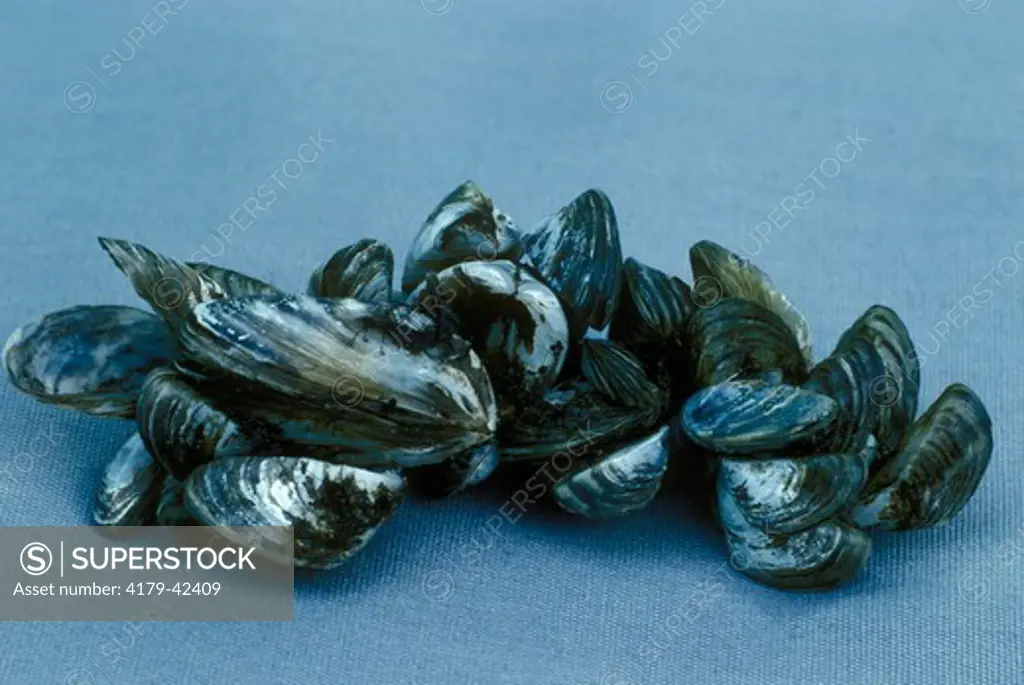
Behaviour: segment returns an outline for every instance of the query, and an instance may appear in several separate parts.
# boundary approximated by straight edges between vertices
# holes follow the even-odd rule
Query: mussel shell
[[[918,357],[905,324],[893,310],[880,305],[873,305],[840,337],[836,350],[847,350],[858,339],[867,341],[874,345],[883,361],[885,369],[884,374],[872,379],[868,388],[872,401],[878,406],[878,417],[874,432],[879,441],[880,450],[884,454],[892,454],[899,448],[907,429],[914,420],[917,410],[920,381],[920,369]]]
[[[769,534],[795,533],[844,511],[854,502],[868,478],[869,468],[877,453],[877,446],[873,437],[869,436],[864,451],[854,454],[828,454],[797,458],[776,458],[759,460],[726,458],[721,459],[718,470],[718,489],[728,491],[736,506],[750,524]]]
[[[622,516],[645,507],[653,500],[659,488],[668,463],[668,428],[664,427],[646,438],[615,448],[559,480],[553,487],[553,495],[558,504],[568,512],[596,520]]]
[[[735,568],[758,582],[777,589],[802,591],[811,590],[827,590],[849,581],[864,567],[871,550],[870,537],[861,530],[839,520],[826,520],[808,529],[789,536],[745,535],[729,535],[728,540],[730,562]]]
[[[688,317],[685,337],[693,380],[696,387],[706,387],[723,381],[771,370],[781,370],[784,381],[797,386],[806,379],[807,366],[797,341],[792,332],[776,314],[753,302],[736,298],[724,298],[707,307],[699,307]]]
[[[609,339],[620,342],[632,350],[635,345],[646,343],[659,343],[677,338],[683,334],[686,320],[694,307],[689,286],[679,278],[670,276],[659,270],[641,263],[631,257],[623,262],[621,291],[615,314],[609,329]]]
[[[858,450],[868,438],[879,430],[882,405],[877,401],[878,379],[884,379],[886,371],[882,358],[873,344],[866,339],[858,338],[837,349],[813,368],[804,388],[834,398],[839,408],[839,417],[832,435],[821,447],[822,451],[845,452]]]
[[[583,193],[556,213],[542,220],[532,233],[524,238],[527,254],[543,280],[563,301],[576,330],[583,331],[586,326],[603,330],[611,321],[618,301],[622,278],[622,259],[618,225],[610,199],[600,190],[592,189]]]
[[[470,341],[485,364],[497,394],[522,402],[549,389],[562,370],[570,340],[568,323],[560,301],[550,289],[516,264],[506,260],[487,262],[469,262],[451,267],[427,279],[409,298],[409,303],[416,311],[436,318],[453,317],[452,325],[462,337]]]
[[[770,277],[749,261],[713,242],[704,240],[694,244],[690,250],[690,258],[694,281],[693,297],[698,306],[705,306],[721,298],[739,298],[756,303],[771,311],[783,320],[794,336],[805,362],[805,369],[811,365],[813,359],[810,329],[803,316],[774,284]]]
[[[171,369],[157,369],[148,376],[139,396],[136,418],[139,432],[149,452],[173,477],[183,481],[193,469],[219,456],[254,455],[261,441],[253,439],[255,429],[246,431],[216,406],[212,400],[190,384],[181,374]]]
[[[308,293],[315,296],[341,298],[349,297],[368,302],[389,302],[391,298],[391,287],[394,269],[394,257],[390,248],[382,242],[371,239],[363,239],[336,252],[311,275],[308,287]]]
[[[680,415],[683,429],[691,440],[700,446],[718,453],[765,458],[785,448],[791,455],[814,446],[816,442],[831,431],[838,416],[838,405],[829,397],[794,386],[776,385],[759,380],[737,380],[724,382],[699,391],[687,401]]]
[[[198,272],[215,283],[225,296],[262,295],[272,295],[281,292],[278,288],[264,281],[237,271],[205,262],[186,262],[185,265]]]
[[[135,433],[127,440],[104,470],[102,481],[95,494],[93,512],[94,521],[99,525],[112,526],[137,526],[148,525],[153,522],[165,474],[146,449],[139,435]]]
[[[498,209],[473,181],[467,181],[446,196],[431,213],[411,243],[406,259],[402,281],[402,290],[406,293],[413,292],[429,271],[437,272],[461,262],[498,259],[516,259],[521,251],[520,238],[513,221]]]
[[[772,534],[758,528],[747,521],[730,489],[719,489],[717,500],[719,519],[725,531],[732,566],[760,583],[780,589],[793,590],[822,590],[832,588],[853,578],[866,562],[871,550],[870,537],[864,532],[837,517],[823,521],[801,531],[790,534]]]
[[[185,491],[183,482],[167,474],[163,480],[162,488],[156,509],[155,518],[156,524],[162,526],[193,526],[199,524],[188,509],[185,500]]]
[[[464,339],[440,335],[432,319],[400,305],[367,304],[351,299],[314,298],[300,295],[230,298],[196,306],[179,336],[185,355],[222,393],[215,399],[274,428],[293,444],[330,451],[340,460],[354,464],[415,466],[438,462],[490,440],[497,425],[497,409],[490,381],[481,361]]]
[[[20,390],[43,402],[102,416],[130,417],[134,415],[136,398],[147,374],[153,369],[167,364],[177,356],[175,341],[165,324],[156,316],[135,308],[120,306],[78,306],[52,313],[16,329],[8,339],[3,351],[3,363],[11,382]]]
[[[993,448],[992,423],[982,401],[971,389],[960,383],[948,387],[936,401],[910,428],[898,453],[884,460],[861,495],[860,501],[851,514],[853,521],[861,527],[877,527],[889,530],[908,530],[938,525],[948,522],[960,511],[974,494],[988,466]]]
[[[502,423],[499,438],[502,460],[506,462],[546,460],[565,450],[574,456],[584,455],[611,443],[620,442],[656,425],[662,412],[662,407],[628,407],[614,402],[587,382],[577,379],[559,385],[535,403],[522,407],[514,420]]]
[[[581,342],[581,360],[580,367],[583,378],[614,402],[630,407],[659,407],[664,400],[664,393],[655,383],[648,379],[643,364],[625,348],[614,342],[596,339],[586,339]]]
[[[140,244],[117,239],[101,237],[98,241],[117,266],[129,279],[138,296],[147,302],[173,329],[177,329],[194,306],[198,303],[224,297],[226,293],[215,277],[158,253]]]
[[[500,455],[496,443],[492,441],[442,462],[408,470],[406,475],[413,489],[426,495],[434,497],[442,497],[456,493],[479,484],[492,475],[500,463]]]
[[[401,501],[405,482],[394,472],[377,472],[300,457],[240,457],[212,461],[192,472],[185,484],[186,502],[191,513],[202,523],[213,526],[292,526],[294,531],[294,564],[301,567],[330,568],[337,566],[364,546]],[[280,560],[287,554],[287,545],[268,533],[263,540],[262,552],[268,557]],[[220,528],[222,534],[231,535],[231,528]]]

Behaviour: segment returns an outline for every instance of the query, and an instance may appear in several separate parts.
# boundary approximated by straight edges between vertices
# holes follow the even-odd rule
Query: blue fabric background
[[[425,215],[451,187],[473,177],[526,226],[592,185],[604,189],[620,214],[624,252],[689,279],[686,250],[693,241],[707,237],[750,253],[795,300],[815,330],[816,352],[828,353],[841,331],[872,302],[888,303],[903,315],[924,356],[923,404],[958,379],[984,397],[996,422],[996,451],[988,475],[961,518],[937,531],[877,536],[873,557],[857,581],[834,594],[790,595],[763,588],[725,569],[719,538],[686,507],[668,498],[631,519],[596,525],[532,508],[517,524],[490,538],[483,527],[512,490],[497,487],[435,504],[407,504],[358,559],[337,572],[299,579],[294,624],[149,624],[113,661],[101,645],[121,629],[117,624],[0,624],[0,683],[434,683],[621,685],[678,683],[1023,683],[1024,488],[1021,391],[1024,277],[1024,7],[1013,0],[705,1],[718,9],[701,24],[689,13],[689,0],[170,0],[155,7],[181,7],[142,38],[132,57],[124,42],[155,6],[150,0],[112,3],[7,0],[0,9],[0,335],[45,312],[78,303],[134,303],[133,292],[97,246],[97,234],[138,240],[184,259],[207,247],[215,261],[299,289],[320,259],[363,235],[391,241],[400,256]],[[85,524],[100,469],[131,431],[128,425],[40,406],[0,383],[0,524]],[[307,139],[319,131],[330,141],[247,230],[234,229],[229,242],[212,236]],[[772,208],[812,187],[814,199],[793,212],[792,220],[760,241],[751,236],[770,213],[781,226],[788,216]],[[848,163],[826,161],[849,135],[869,139]]]

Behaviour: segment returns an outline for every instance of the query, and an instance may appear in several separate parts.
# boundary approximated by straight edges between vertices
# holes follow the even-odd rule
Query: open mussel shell
[[[744,258],[711,241],[699,241],[690,248],[690,258],[694,281],[693,297],[697,306],[704,307],[721,298],[737,298],[754,302],[771,311],[782,319],[794,335],[807,367],[812,364],[812,350],[810,329],[803,316],[774,284],[768,275]]]
[[[619,298],[622,276],[622,259],[618,225],[610,199],[600,190],[592,189],[583,193],[556,213],[542,220],[532,233],[524,238],[527,254],[543,280],[565,303],[575,330],[581,333],[587,328],[604,329],[611,321]]]
[[[837,351],[847,350],[859,340],[867,341],[875,347],[883,361],[884,373],[870,380],[868,390],[871,400],[878,406],[877,421],[874,432],[879,441],[880,450],[884,454],[891,454],[897,450],[907,429],[914,420],[917,410],[920,380],[920,367],[918,357],[906,326],[896,313],[887,307],[876,305],[869,308],[841,337],[836,347]]]
[[[668,463],[667,426],[651,435],[634,442],[614,448],[600,456],[587,459],[583,466],[559,480],[553,487],[553,495],[558,504],[568,512],[589,518],[602,519],[622,516],[645,507],[653,500],[659,488]]]
[[[195,470],[185,483],[186,502],[192,514],[205,525],[232,527],[261,526],[292,526],[294,533],[294,564],[301,567],[330,568],[338,565],[362,548],[402,500],[404,480],[394,472],[377,472],[300,457],[267,457],[240,457],[213,461]],[[261,540],[261,553],[279,561],[286,557],[290,547],[269,532]],[[221,534],[232,535],[232,528],[219,528]],[[245,544],[252,544],[253,538],[246,535]]]
[[[96,524],[110,526],[137,526],[148,525],[153,522],[164,479],[163,469],[154,460],[145,447],[139,435],[135,433],[127,440],[104,470],[103,476],[94,498],[93,517]]]
[[[588,382],[577,379],[561,384],[534,403],[522,407],[513,420],[502,424],[499,437],[502,460],[506,462],[547,460],[561,452],[568,452],[574,456],[579,456],[611,443],[619,442],[656,425],[663,411],[661,406],[631,407],[615,402]]]
[[[403,306],[362,303],[353,299],[314,298],[301,295],[223,299],[198,305],[178,336],[185,354],[215,388],[225,386],[216,399],[280,432],[281,436],[296,445],[322,449],[341,461],[354,464],[416,466],[439,462],[490,440],[497,426],[497,408],[489,377],[481,361],[466,341],[454,336],[441,336],[433,319]]]
[[[442,497],[456,493],[479,484],[492,475],[500,463],[500,455],[496,443],[492,441],[439,463],[407,470],[406,475],[412,488],[419,492],[432,497]]]
[[[135,402],[146,375],[153,369],[168,363],[177,356],[175,341],[167,327],[158,317],[138,309],[121,306],[78,306],[49,314],[14,331],[6,342],[2,355],[4,367],[14,386],[40,401],[101,416],[132,417],[135,411]]]
[[[409,298],[409,305],[417,311],[442,320],[450,315],[459,334],[469,341],[486,366],[497,394],[521,402],[550,388],[562,370],[570,341],[568,323],[560,301],[552,291],[518,265],[506,260],[487,262],[469,262],[451,267],[427,279]]]
[[[162,526],[193,526],[199,524],[188,509],[185,500],[185,488],[183,482],[167,474],[163,480],[162,488],[156,509],[155,518],[156,524]]]
[[[850,518],[859,526],[896,530],[908,530],[938,525],[948,522],[964,507],[976,490],[987,468],[993,448],[992,423],[983,403],[973,391],[960,383],[948,387],[936,401],[910,428],[898,452],[883,461],[863,492]]]
[[[185,264],[160,254],[140,244],[123,240],[101,237],[98,241],[117,266],[129,279],[136,293],[152,307],[173,329],[177,329],[194,306],[198,303],[223,297],[226,293],[215,278]]]
[[[718,489],[728,491],[736,506],[748,522],[768,534],[784,534],[798,532],[846,510],[854,502],[868,478],[869,468],[877,453],[877,445],[870,435],[863,451],[852,454],[827,454],[796,458],[746,459],[722,458],[718,468]]]
[[[193,469],[219,456],[254,455],[259,441],[250,438],[256,431],[245,431],[231,418],[215,406],[211,399],[194,387],[179,373],[171,369],[157,369],[148,376],[140,394],[136,416],[138,428],[143,441],[151,454],[173,477],[184,480]]]
[[[879,433],[882,405],[878,400],[878,383],[880,378],[884,382],[886,371],[882,358],[873,344],[866,339],[858,338],[837,349],[813,368],[804,388],[830,397],[835,400],[839,408],[839,419],[831,436],[821,447],[821,451],[846,452],[858,450],[870,436]]]
[[[658,406],[664,401],[664,395],[661,389],[647,377],[643,364],[629,351],[615,342],[597,339],[586,339],[580,342],[581,352],[580,370],[584,379],[615,402],[624,406],[641,408]]]
[[[437,272],[461,262],[500,259],[516,259],[521,251],[520,238],[513,221],[497,208],[473,181],[467,181],[446,196],[431,213],[411,243],[406,259],[402,281],[402,290],[406,293],[412,292],[430,271]]]
[[[685,322],[694,307],[689,286],[679,278],[670,276],[659,270],[641,263],[631,257],[623,262],[621,291],[617,307],[609,331],[609,339],[617,341],[632,349],[634,345],[646,343],[658,343],[673,339],[683,334]]]
[[[776,314],[753,302],[736,298],[723,298],[708,306],[696,308],[687,320],[685,339],[693,382],[696,387],[706,387],[732,378],[750,376],[761,372],[779,370],[787,383],[798,385],[806,380],[807,366],[797,341],[792,332]]]
[[[371,239],[364,239],[339,250],[313,272],[308,285],[308,293],[315,296],[339,298],[349,297],[368,302],[389,302],[392,294],[391,287],[394,269],[394,257],[390,248],[382,242]]]
[[[830,397],[794,386],[777,385],[760,380],[737,380],[724,382],[698,391],[686,403],[679,417],[686,435],[697,445],[721,454],[746,455],[752,458],[765,458],[780,450],[789,449],[791,454],[812,446],[832,429],[838,415],[838,405]]]

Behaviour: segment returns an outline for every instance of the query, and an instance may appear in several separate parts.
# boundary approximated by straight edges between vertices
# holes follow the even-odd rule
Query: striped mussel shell
[[[863,527],[890,530],[909,530],[945,524],[956,516],[973,496],[989,464],[993,448],[992,422],[982,401],[967,385],[955,384],[948,387],[920,418],[911,425],[896,454],[884,456],[851,514],[852,521]]]
[[[491,440],[497,425],[497,408],[489,377],[481,361],[464,339],[440,335],[433,320],[404,306],[365,303],[352,299],[315,298],[303,295],[227,298],[197,305],[178,337],[191,373],[201,377],[209,388],[220,389],[213,400],[270,428],[292,450],[359,466],[418,466],[439,462]]]
[[[500,259],[516,260],[522,248],[519,234],[512,219],[495,207],[493,201],[472,181],[466,181],[446,196],[430,214],[413,239],[406,257],[401,289],[407,294],[412,292],[430,272],[438,272],[461,262]]]
[[[577,340],[588,328],[604,329],[612,320],[619,298],[622,279],[622,257],[618,225],[614,209],[609,198],[601,190],[591,189],[583,193],[557,212],[543,219],[524,240],[527,256],[541,278],[564,303]]]
[[[340,249],[314,271],[309,280],[308,293],[316,297],[351,298],[366,302],[388,303],[391,298],[394,267],[394,257],[390,248],[382,242],[371,239],[364,239]]]
[[[100,416],[129,417],[134,415],[136,401],[145,378],[149,372],[173,361],[178,355],[174,338],[163,321],[149,313],[132,307],[110,306],[78,306],[54,312],[18,328],[8,338],[2,354],[4,368],[13,385],[39,401]]]

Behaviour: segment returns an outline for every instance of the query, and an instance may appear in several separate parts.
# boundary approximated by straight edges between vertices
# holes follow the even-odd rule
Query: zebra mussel
[[[414,235],[396,288],[392,248],[370,237],[342,247],[313,270],[302,294],[223,267],[179,261],[138,243],[101,237],[100,244],[153,312],[115,305],[81,305],[49,314],[12,332],[2,362],[14,387],[41,401],[95,415],[134,419],[136,429],[109,463],[96,492],[92,514],[99,525],[211,525],[228,536],[231,526],[292,526],[295,566],[332,569],[362,549],[410,493],[436,498],[471,489],[501,470],[552,464],[557,472],[544,492],[567,513],[589,519],[610,519],[639,511],[664,492],[670,463],[679,463],[689,480],[709,486],[732,564],[758,582],[785,589],[822,589],[850,580],[871,553],[869,530],[908,530],[946,523],[960,511],[978,487],[992,454],[992,425],[982,401],[966,386],[952,385],[921,417],[916,417],[920,372],[909,331],[893,310],[875,305],[855,321],[830,355],[814,364],[809,324],[759,267],[708,240],[690,249],[693,285],[623,254],[616,212],[605,192],[589,189],[527,230],[521,229],[471,180],[444,197]],[[286,550],[268,536],[263,553],[284,559]]]

